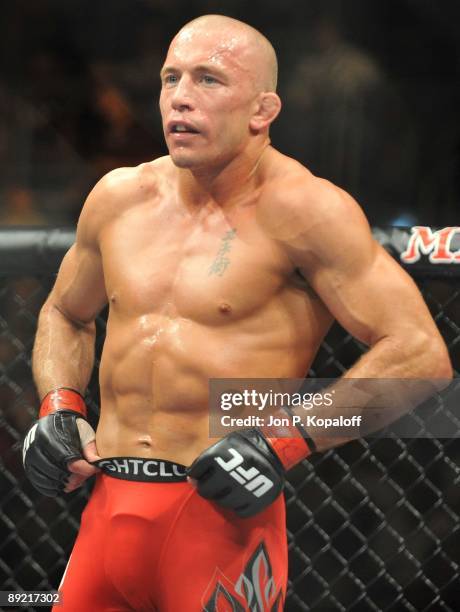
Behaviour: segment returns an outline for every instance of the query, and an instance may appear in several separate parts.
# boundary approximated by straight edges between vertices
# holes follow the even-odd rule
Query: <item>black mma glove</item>
[[[316,450],[315,444],[302,424],[285,426],[281,428],[264,426],[264,427],[231,433],[203,452],[188,469],[188,477],[195,479],[198,493],[224,507],[234,510],[239,517],[250,517],[263,510],[277,498],[283,489],[285,476],[285,472],[307,457]],[[290,408],[283,408],[284,412],[292,416]]]
[[[23,446],[23,462],[26,474],[33,485],[38,491],[47,496],[53,497],[64,490],[67,480],[71,474],[68,468],[68,462],[83,458],[82,447],[96,437],[94,431],[86,420],[87,411],[83,399],[79,393],[71,389],[60,388],[48,393],[41,405],[38,421],[33,424],[26,435]]]
[[[205,498],[213,501],[221,506],[234,510],[239,517],[251,517],[264,509],[276,499],[283,490],[285,469],[277,455],[262,433],[255,428],[247,431],[231,433],[203,452],[188,469],[188,476],[196,480],[198,493]]]

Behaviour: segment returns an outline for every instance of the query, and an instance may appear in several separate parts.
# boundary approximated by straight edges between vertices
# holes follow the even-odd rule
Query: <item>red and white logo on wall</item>
[[[451,245],[453,239],[456,234],[460,235],[460,226],[447,227],[433,231],[429,226],[415,226],[410,229],[412,233],[408,241],[407,248],[400,256],[401,261],[407,264],[415,263],[420,260],[421,255],[427,255],[430,262],[434,264],[450,264],[448,263],[460,264],[460,250],[452,250]]]

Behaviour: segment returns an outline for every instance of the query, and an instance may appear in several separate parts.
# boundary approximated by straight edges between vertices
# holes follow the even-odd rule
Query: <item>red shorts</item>
[[[183,466],[169,462],[134,458],[115,458],[99,462],[104,471],[98,475],[92,495],[82,515],[81,527],[60,587],[63,603],[55,608],[56,612],[108,611],[207,612],[220,612],[256,610],[262,612],[282,612],[287,580],[287,545],[284,500],[282,495],[269,507],[255,517],[244,519],[202,498],[186,480]]]

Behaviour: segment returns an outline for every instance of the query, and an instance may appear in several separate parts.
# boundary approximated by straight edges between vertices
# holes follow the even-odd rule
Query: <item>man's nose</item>
[[[193,84],[191,80],[187,77],[184,74],[178,81],[174,89],[171,101],[174,110],[193,110],[194,106],[193,89]]]

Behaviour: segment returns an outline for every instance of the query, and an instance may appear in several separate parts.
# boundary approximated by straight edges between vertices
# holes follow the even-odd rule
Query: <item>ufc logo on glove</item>
[[[266,509],[281,494],[284,483],[284,468],[280,460],[262,433],[254,428],[243,432],[232,432],[204,451],[187,470],[188,476],[195,480],[198,493],[203,497],[215,502],[219,507],[233,510],[240,517],[249,518]]]
[[[234,457],[226,462],[222,457],[215,457],[215,461],[237,481],[250,491],[257,497],[261,497],[263,495],[274,486],[273,481],[261,474],[257,468],[253,467],[246,469],[241,465],[245,459],[243,457],[238,451],[233,448],[229,448],[228,450],[232,455]]]

